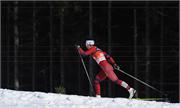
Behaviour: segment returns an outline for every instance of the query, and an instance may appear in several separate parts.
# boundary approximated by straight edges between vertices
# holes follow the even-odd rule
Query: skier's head
[[[86,40],[86,46],[88,49],[92,47],[95,43],[95,41],[93,40]]]

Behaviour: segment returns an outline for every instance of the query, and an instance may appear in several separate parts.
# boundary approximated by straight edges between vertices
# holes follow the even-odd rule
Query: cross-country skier
[[[106,79],[107,78],[108,78],[112,81],[119,85],[120,86],[124,87],[129,93],[129,98],[132,98],[136,92],[137,91],[132,88],[125,82],[119,79],[118,78],[114,72],[113,67],[116,68],[120,68],[115,62],[113,58],[105,52],[100,49],[96,46],[95,45],[95,41],[93,40],[86,40],[86,46],[88,50],[86,51],[83,50],[80,46],[81,45],[76,45],[77,48],[80,54],[84,56],[88,56],[89,55],[93,57],[93,58],[97,63],[100,67],[101,68],[100,72],[96,75],[94,82],[95,89],[96,93],[96,97],[101,97],[100,82]]]

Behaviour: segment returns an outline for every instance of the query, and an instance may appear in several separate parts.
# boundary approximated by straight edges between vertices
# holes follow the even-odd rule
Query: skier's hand
[[[119,69],[121,68],[116,64],[113,65],[114,69],[120,70]]]
[[[77,49],[80,48],[80,45],[75,44],[75,46]]]

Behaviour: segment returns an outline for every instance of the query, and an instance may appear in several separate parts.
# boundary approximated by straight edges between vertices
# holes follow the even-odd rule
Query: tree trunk
[[[138,66],[137,68],[138,64],[138,60],[137,49],[137,35],[138,37],[137,32],[137,10],[135,9],[133,10],[134,16],[134,74],[137,79],[138,75],[138,70],[137,72]],[[134,87],[138,92],[138,85],[136,80],[134,80]]]
[[[18,1],[14,2],[15,7],[14,5],[14,58],[15,56],[14,61],[14,65],[15,63],[14,67],[15,65],[14,69],[15,67],[14,72],[15,70],[14,75],[14,85],[16,90],[20,89],[19,88],[19,80],[18,75],[19,77],[18,66],[18,56],[19,42],[19,37],[18,24],[17,19],[18,21],[18,2],[16,2]]]
[[[146,8],[146,12],[145,10],[146,14],[146,21],[145,19],[146,23],[145,22],[146,26],[146,30],[145,37],[145,42],[146,46],[145,44],[146,50],[146,69],[145,73],[146,71],[145,76],[146,82],[149,83],[149,77],[150,63],[150,59],[149,61],[150,55],[150,49],[151,51],[150,47],[150,43],[149,40],[150,42],[149,35],[150,31],[149,33],[150,29],[149,31],[150,27],[148,26],[150,26],[149,19],[149,8],[148,3],[147,1]],[[149,97],[149,89],[147,86],[145,90],[146,94],[146,97]]]

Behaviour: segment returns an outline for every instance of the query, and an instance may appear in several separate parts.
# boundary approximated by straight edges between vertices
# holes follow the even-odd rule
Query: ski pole
[[[167,96],[167,94],[165,94],[161,91],[154,87],[146,83],[135,77],[125,72],[119,68],[114,68],[117,70],[121,72],[134,79],[145,85],[158,92],[165,96]]]
[[[91,87],[91,92],[92,90],[93,94],[95,94],[92,83],[90,78],[86,67],[83,59],[80,53],[79,54],[79,50],[78,53],[80,57],[82,63],[87,76],[89,83]]]

